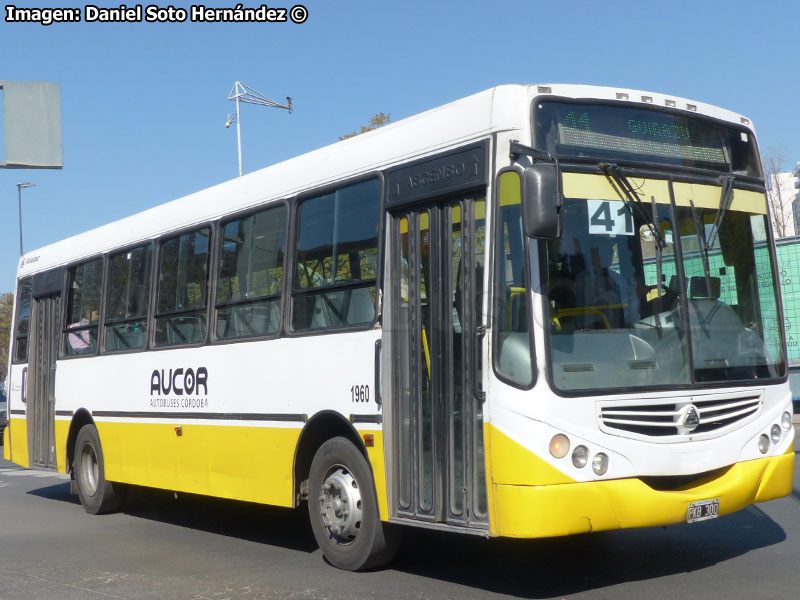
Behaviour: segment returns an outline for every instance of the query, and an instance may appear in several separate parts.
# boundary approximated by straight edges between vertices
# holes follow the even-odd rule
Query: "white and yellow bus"
[[[568,84],[497,87],[28,253],[20,261],[16,292],[4,457],[22,466],[67,472],[88,513],[119,510],[132,485],[291,507],[307,503],[314,533],[329,562],[344,569],[372,568],[392,559],[402,524],[481,535],[531,538],[706,520],[791,492],[794,457],[791,406],[774,249],[756,138],[749,119],[725,110],[674,96]]]

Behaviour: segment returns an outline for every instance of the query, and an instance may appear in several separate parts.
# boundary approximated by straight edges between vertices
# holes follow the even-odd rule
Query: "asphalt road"
[[[400,554],[390,569],[367,573],[345,573],[326,565],[307,525],[305,511],[295,511],[196,497],[158,494],[141,507],[116,515],[90,516],[83,511],[64,477],[24,470],[0,459],[0,600],[188,599],[195,600],[366,598],[494,598],[498,597],[608,599],[632,598],[652,600],[681,598],[724,599],[797,598],[800,594],[800,463],[796,468],[793,495],[711,521],[674,527],[599,533],[560,539],[530,541],[494,540],[408,529]]]

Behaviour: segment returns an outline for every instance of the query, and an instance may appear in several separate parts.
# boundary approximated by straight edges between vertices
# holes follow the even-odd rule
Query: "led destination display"
[[[757,176],[758,170],[752,135],[741,129],[699,116],[683,114],[673,111],[612,105],[575,103],[556,101],[544,101],[537,104],[535,115],[538,147],[556,155],[595,157],[602,159],[632,160],[685,165]]]
[[[595,125],[593,131],[590,111],[571,109],[558,124],[559,139],[566,145],[619,150],[625,152],[719,163],[725,163],[725,152],[720,142],[717,147],[692,144],[689,127],[684,123],[666,122],[652,118],[648,120],[635,118],[625,119],[603,120]],[[657,115],[662,118],[669,115]]]

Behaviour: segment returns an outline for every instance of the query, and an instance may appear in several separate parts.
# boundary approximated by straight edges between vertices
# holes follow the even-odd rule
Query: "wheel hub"
[[[360,491],[357,482],[349,472],[342,466],[335,466],[330,471],[321,488],[319,499],[321,516],[325,526],[336,541],[341,544],[346,544],[354,541],[360,530],[362,519],[362,503]]]
[[[88,444],[83,447],[81,454],[80,469],[79,476],[83,484],[84,491],[90,496],[94,496],[97,490],[97,486],[99,471],[98,461],[94,449]]]

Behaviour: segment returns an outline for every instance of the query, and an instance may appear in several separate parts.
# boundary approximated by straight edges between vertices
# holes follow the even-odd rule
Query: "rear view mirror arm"
[[[512,161],[517,161],[521,155],[529,156],[535,160],[550,162],[556,161],[550,153],[521,144],[518,140],[510,140],[509,156]]]

